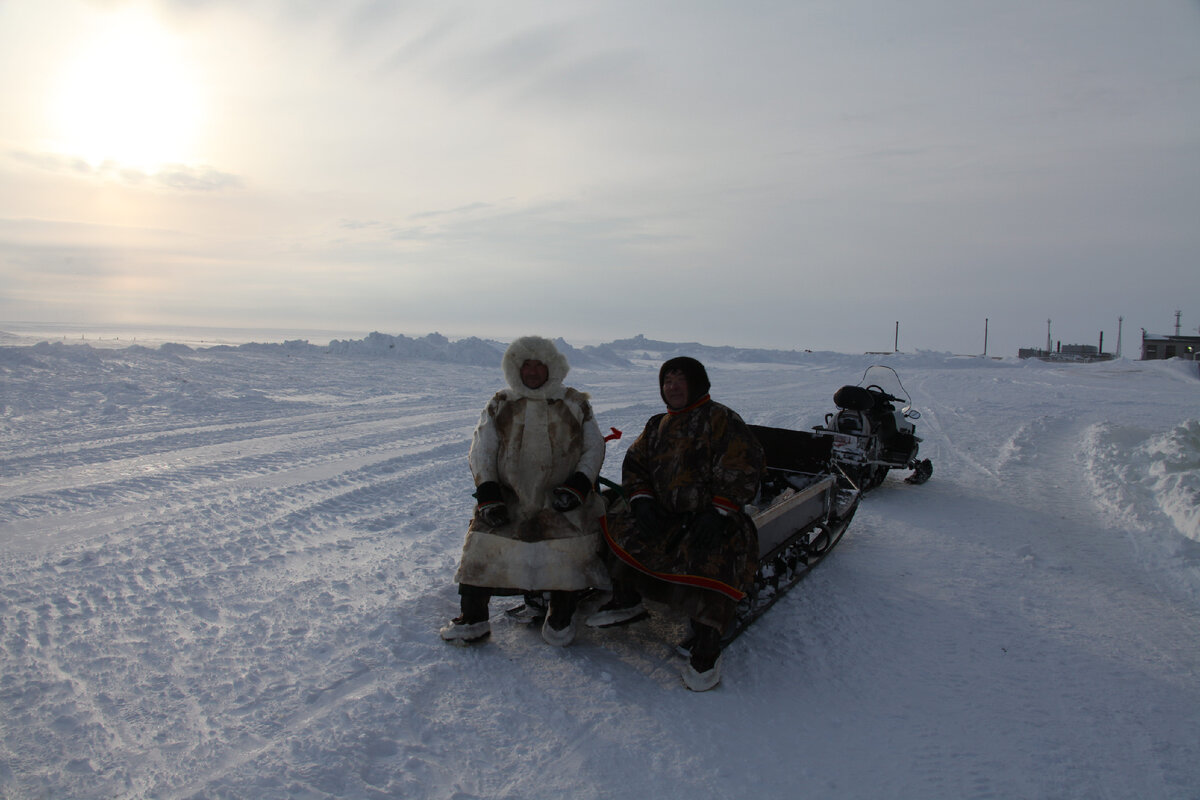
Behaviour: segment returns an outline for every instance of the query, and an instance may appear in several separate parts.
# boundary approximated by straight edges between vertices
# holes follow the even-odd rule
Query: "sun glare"
[[[51,107],[55,148],[66,155],[83,158],[94,166],[108,163],[152,173],[165,164],[194,161],[202,114],[198,82],[181,55],[177,39],[147,14],[128,10],[109,14],[82,48],[66,61]]]

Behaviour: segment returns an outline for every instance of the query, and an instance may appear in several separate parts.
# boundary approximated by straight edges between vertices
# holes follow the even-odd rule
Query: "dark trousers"
[[[720,642],[721,638],[721,632],[710,626],[691,620],[693,635],[690,661],[693,668],[700,672],[706,672],[712,668],[721,652]]]
[[[462,618],[465,623],[470,624],[484,621],[489,619],[488,605],[493,592],[491,588],[474,586],[467,584],[459,584],[460,604]]]
[[[469,624],[483,621],[489,619],[488,605],[493,593],[514,593],[508,590],[498,590],[466,584],[459,584],[460,604],[461,613],[464,621]],[[581,592],[577,591],[551,591],[548,609],[552,627],[560,630],[568,625],[577,608]]]

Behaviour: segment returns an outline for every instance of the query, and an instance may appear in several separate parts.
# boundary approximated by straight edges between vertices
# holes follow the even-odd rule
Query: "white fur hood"
[[[552,340],[538,336],[525,336],[514,340],[507,349],[503,357],[502,363],[504,375],[512,396],[536,399],[561,399],[565,392],[564,380],[569,370],[567,358],[559,352]],[[549,379],[539,389],[531,389],[522,382],[519,369],[526,360],[537,360],[547,365]]]

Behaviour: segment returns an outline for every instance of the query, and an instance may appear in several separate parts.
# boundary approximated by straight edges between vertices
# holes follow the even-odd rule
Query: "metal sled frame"
[[[723,638],[723,645],[730,643],[810,572],[838,543],[846,531],[857,508],[860,492],[832,463],[830,438],[802,431],[752,426],[752,431],[763,445],[767,461],[768,483],[785,486],[795,492],[776,500],[753,516],[759,539],[759,557],[754,582],[738,609],[734,624]]]

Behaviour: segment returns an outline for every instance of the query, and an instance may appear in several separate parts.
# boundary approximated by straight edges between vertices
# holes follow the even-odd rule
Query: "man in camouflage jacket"
[[[690,616],[695,634],[684,678],[690,689],[711,689],[719,679],[720,637],[733,621],[737,605],[756,572],[758,551],[756,527],[742,508],[754,500],[765,465],[763,449],[737,412],[709,398],[710,383],[702,363],[682,356],[665,362],[659,372],[660,391],[669,410],[651,417],[639,438],[628,449],[623,464],[622,486],[630,511],[609,516],[605,539],[612,553],[613,599],[588,621],[598,627],[625,623],[644,615],[640,595],[666,603]]]

